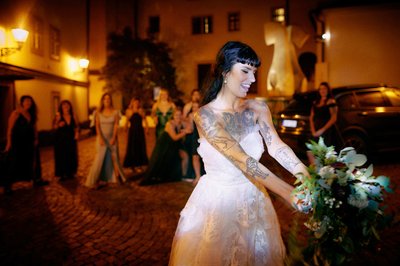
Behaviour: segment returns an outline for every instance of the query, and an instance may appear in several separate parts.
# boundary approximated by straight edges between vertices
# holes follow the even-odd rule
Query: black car
[[[336,125],[337,131],[340,133],[338,143],[343,143],[341,148],[348,146],[354,147],[359,153],[368,154],[375,154],[379,152],[400,149],[400,89],[395,87],[391,87],[384,85],[365,85],[361,86],[350,86],[331,89],[338,106],[338,115]],[[293,99],[283,111],[279,112],[276,118],[276,128],[282,139],[298,152],[303,152],[306,150],[305,143],[312,138],[309,126],[309,117],[312,104],[318,95],[318,91],[313,91],[294,95]]]

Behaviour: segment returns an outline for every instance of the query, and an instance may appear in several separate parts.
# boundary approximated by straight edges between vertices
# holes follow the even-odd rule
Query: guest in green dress
[[[157,102],[154,103],[152,107],[152,117],[154,120],[156,124],[156,138],[159,138],[162,132],[164,131],[166,124],[171,117],[175,108],[176,108],[174,103],[170,100],[168,90],[162,88],[158,97]]]
[[[182,177],[182,160],[185,160],[185,152],[183,152],[183,146],[182,139],[193,130],[182,121],[182,110],[176,107],[171,120],[166,123],[165,129],[158,138],[150,159],[149,166],[144,179],[141,181],[140,185],[148,185],[165,182],[181,181]]]

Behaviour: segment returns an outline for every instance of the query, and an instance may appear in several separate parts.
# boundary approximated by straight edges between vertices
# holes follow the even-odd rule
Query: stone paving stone
[[[167,265],[173,237],[179,217],[179,213],[185,204],[193,188],[188,182],[180,182],[144,187],[137,186],[141,177],[133,176],[131,171],[127,171],[129,181],[121,186],[103,188],[99,190],[90,190],[81,185],[89,171],[94,156],[95,138],[92,137],[79,142],[79,161],[78,176],[75,180],[59,181],[54,176],[53,148],[41,148],[43,177],[50,182],[49,186],[41,188],[33,188],[30,182],[21,182],[14,185],[14,196],[5,196],[0,189],[0,265],[6,265],[156,265]],[[394,226],[381,234],[383,240],[376,252],[364,254],[351,265],[395,265],[399,262],[400,236],[399,216],[400,208],[400,179],[396,178],[400,170],[399,161],[375,165],[374,175],[383,174],[392,177],[394,193],[386,198],[390,211],[396,214]],[[281,222],[282,234],[285,242],[295,216],[293,211],[273,195],[271,197]],[[268,157],[264,156],[262,161],[274,172],[285,180],[293,182],[293,178]],[[121,159],[125,150],[123,133],[119,139],[121,147]],[[154,138],[147,141],[149,154],[154,146]],[[153,131],[147,136],[154,136]]]

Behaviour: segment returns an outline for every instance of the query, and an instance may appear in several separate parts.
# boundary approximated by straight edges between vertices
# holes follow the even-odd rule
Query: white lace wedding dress
[[[285,248],[281,237],[280,228],[276,213],[267,192],[261,184],[250,182],[241,171],[237,168],[204,139],[200,139],[199,153],[203,159],[206,173],[200,180],[181,213],[181,217],[176,231],[172,247],[169,264],[182,266],[193,265],[203,266],[224,265],[252,266],[259,265],[266,266],[283,265],[285,254]],[[241,140],[240,144],[247,154],[258,160],[264,151],[262,139],[258,131],[258,126],[253,131]]]

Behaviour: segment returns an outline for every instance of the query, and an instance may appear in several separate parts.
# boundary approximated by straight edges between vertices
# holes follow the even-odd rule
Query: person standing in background
[[[331,92],[330,85],[326,82],[322,82],[318,89],[318,97],[316,101],[314,101],[311,109],[309,121],[310,123],[310,129],[313,136],[317,139],[320,137],[323,137],[325,142],[328,146],[336,144],[334,140],[336,139],[335,133],[336,133],[335,125],[337,118],[338,108],[335,100]]]
[[[132,168],[136,172],[144,172],[142,167],[148,164],[148,159],[146,149],[146,143],[145,132],[148,133],[148,126],[144,111],[142,107],[138,98],[132,98],[128,107],[126,110],[127,123],[126,124],[126,129],[128,129],[127,140],[127,144],[126,153],[124,161],[123,166]],[[145,126],[145,130],[143,127],[143,122]]]
[[[167,90],[163,87],[160,91],[157,101],[153,104],[152,109],[151,115],[155,122],[156,126],[156,140],[160,136],[163,131],[164,133],[165,126],[171,117],[175,108],[176,108],[175,104],[170,100],[168,90]]]
[[[33,98],[29,95],[23,95],[20,99],[20,104],[15,111],[12,112],[9,118],[7,133],[7,141],[5,150],[8,154],[8,168],[5,183],[5,193],[10,194],[12,193],[12,183],[19,181],[33,181],[34,186],[48,185],[47,181],[42,180],[41,175],[40,154],[38,146],[37,115],[37,107]]]
[[[188,114],[188,121],[192,128],[192,133],[189,135],[192,135],[191,140],[190,146],[190,150],[192,161],[192,163],[195,175],[195,179],[193,181],[193,185],[197,184],[202,174],[204,174],[204,168],[201,157],[199,155],[197,150],[199,146],[199,135],[196,124],[195,125],[194,118],[194,113],[195,113],[199,110],[200,104],[199,102],[194,102],[193,101],[191,110],[193,111]]]
[[[94,161],[84,185],[90,188],[96,188],[108,184],[114,184],[125,181],[124,173],[120,164],[118,148],[118,129],[120,117],[118,110],[114,109],[111,96],[109,93],[105,93],[101,98],[100,108],[96,112],[96,123],[97,141],[96,146],[97,150]]]
[[[197,89],[193,89],[191,93],[191,101],[187,102],[183,108],[183,117],[185,118],[189,117],[188,116],[192,111],[192,107],[193,103],[197,102],[198,103],[200,102],[201,96],[200,91]]]
[[[193,155],[193,145],[195,130],[191,133],[186,135],[184,139],[184,150],[187,154],[188,158],[189,158],[187,166],[185,166],[183,170],[185,175],[183,180],[193,182],[196,177],[196,169],[194,169],[193,160],[192,161]],[[190,101],[184,105],[183,110],[183,119],[187,120],[190,125],[194,122],[189,118],[190,115],[193,111],[193,106],[194,104],[199,102],[201,97],[198,89],[194,89],[191,93],[191,101]]]
[[[150,158],[149,166],[146,172],[145,178],[140,183],[140,185],[150,185],[165,182],[179,181],[183,178],[182,165],[187,164],[188,156],[183,150],[183,145],[182,140],[187,134],[191,133],[191,128],[182,120],[182,111],[179,107],[174,109],[173,117],[167,123],[164,131],[157,140],[154,149]]]
[[[79,124],[78,120],[74,114],[71,102],[67,100],[63,100],[60,104],[53,123],[53,127],[55,130],[55,141],[54,145],[55,165],[55,176],[59,177],[61,181],[62,180],[73,178],[76,175],[78,167],[78,156],[77,141],[79,138]]]

